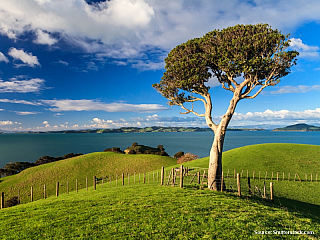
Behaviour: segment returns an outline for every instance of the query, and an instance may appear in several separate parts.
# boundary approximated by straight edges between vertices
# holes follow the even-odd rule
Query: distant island
[[[305,132],[316,131],[320,131],[320,127],[318,127],[306,124],[302,123],[304,124],[297,124],[288,126],[281,128],[277,128],[271,131],[296,131]]]
[[[30,131],[22,132],[17,132],[15,133],[22,134],[26,134],[30,133],[34,134],[51,133],[61,133],[65,134],[82,133],[138,133],[159,132],[205,132],[209,131],[209,132],[213,131],[209,128],[191,127],[167,127],[154,126],[150,127],[141,128],[135,127],[125,127],[114,129],[97,129],[77,130],[73,130],[53,131],[49,131],[41,132],[43,131],[35,132]],[[259,129],[233,128],[228,128],[227,131],[263,131],[266,129]]]

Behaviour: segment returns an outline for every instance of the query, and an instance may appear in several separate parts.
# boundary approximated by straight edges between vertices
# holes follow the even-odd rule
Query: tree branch
[[[193,110],[193,105],[191,109],[187,109],[183,104],[180,104],[181,108],[183,108],[183,109],[187,111],[185,112],[180,112],[180,114],[189,114],[190,112],[200,117],[204,117],[206,115],[204,114],[200,114],[194,111]]]
[[[263,85],[255,94],[251,96],[246,96],[241,98],[251,99],[255,98],[265,87],[270,86],[268,85]]]

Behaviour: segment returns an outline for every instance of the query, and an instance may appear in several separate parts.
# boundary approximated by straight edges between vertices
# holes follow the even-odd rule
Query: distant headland
[[[208,132],[213,131],[209,128],[191,127],[167,127],[154,126],[150,127],[141,128],[135,127],[123,127],[115,129],[96,129],[78,130],[74,130],[52,131],[40,131],[36,132],[30,131],[21,132],[17,132],[15,133],[22,134],[26,134],[30,133],[34,134],[49,133],[61,133],[65,134],[82,133],[140,133],[161,132]],[[227,131],[263,131],[266,129],[244,128],[228,128]]]
[[[291,125],[281,128],[277,128],[271,131],[296,131],[305,132],[316,131],[320,131],[320,127],[318,127],[311,125],[306,124],[302,123],[304,124],[299,124]]]

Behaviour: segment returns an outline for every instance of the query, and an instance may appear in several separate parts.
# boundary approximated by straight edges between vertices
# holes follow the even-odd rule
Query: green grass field
[[[66,192],[66,182],[69,181],[69,191],[75,191],[75,181],[78,181],[79,188],[85,188],[86,184],[86,177],[88,177],[89,186],[93,186],[93,176],[100,177],[105,176],[105,181],[109,181],[111,174],[111,179],[115,180],[117,174],[119,179],[122,173],[137,174],[159,169],[163,166],[169,166],[175,164],[176,160],[171,158],[153,155],[127,155],[108,152],[97,152],[51,163],[29,168],[16,175],[11,176],[0,179],[0,192],[5,192],[7,198],[17,195],[18,189],[20,190],[21,202],[30,202],[30,189],[33,185],[35,199],[43,198],[43,187],[46,183],[47,192],[48,196],[55,195],[55,190],[56,182],[60,182],[61,192]]]
[[[276,235],[257,235],[253,231],[313,231],[315,235],[277,235],[278,239],[307,239],[311,237],[315,239],[319,237],[320,223],[295,212],[290,212],[266,202],[237,197],[233,194],[214,192],[207,190],[195,190],[188,188],[181,189],[176,187],[162,187],[157,183],[149,183],[151,184],[129,185],[107,188],[98,188],[95,192],[91,187],[87,193],[83,188],[78,194],[73,192],[68,195],[64,194],[58,197],[54,197],[1,210],[0,219],[0,230],[2,239],[274,239]]]
[[[0,219],[0,230],[2,239],[152,239],[298,239],[320,239],[320,182],[293,181],[293,175],[298,172],[300,176],[320,173],[320,146],[289,144],[261,144],[236,149],[225,152],[223,156],[223,170],[233,176],[233,169],[240,173],[243,169],[242,187],[246,188],[246,170],[252,177],[252,172],[273,172],[291,172],[292,180],[278,181],[274,179],[275,199],[274,203],[263,201],[257,192],[252,196],[237,197],[235,193],[212,192],[206,189],[200,191],[195,184],[188,184],[194,172],[208,168],[208,157],[183,164],[193,170],[185,182],[185,188],[159,186],[159,171],[161,166],[166,166],[167,176],[170,169],[178,166],[173,158],[148,155],[124,155],[112,153],[94,153],[28,169],[17,175],[1,179],[0,191],[9,190],[13,195],[19,187],[29,191],[30,184],[37,185],[37,201],[1,210]],[[111,187],[106,177],[103,188],[101,178],[95,191],[91,186],[87,192],[83,184],[87,175],[92,182],[92,177],[113,174],[130,173],[130,186],[127,179],[123,187],[118,179],[118,187],[113,180]],[[266,230],[313,231],[314,235],[258,235],[253,232]],[[42,184],[52,185],[51,191],[53,195],[56,180],[62,183],[60,196],[43,199]],[[151,172],[147,177],[146,184],[138,183],[138,173]],[[71,179],[80,179],[81,189],[78,193],[74,192],[74,183]],[[251,183],[261,189],[263,181],[256,178]],[[69,187],[70,194],[64,194],[67,179],[70,179]],[[230,178],[225,181],[229,185],[235,184],[235,179]],[[136,184],[132,183],[135,172]],[[26,194],[26,202],[31,197]],[[269,175],[266,183],[272,180]]]

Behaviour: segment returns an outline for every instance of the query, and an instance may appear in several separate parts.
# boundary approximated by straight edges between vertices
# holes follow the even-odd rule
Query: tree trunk
[[[217,191],[221,189],[221,185],[222,165],[222,155],[224,140],[225,135],[225,131],[222,131],[219,127],[215,133],[214,138],[214,139],[210,152],[210,157],[208,175],[208,188],[212,190]]]
[[[228,125],[234,113],[236,106],[240,99],[241,88],[237,88],[232,99],[231,100],[228,109],[226,113],[222,118],[219,125],[215,128],[214,133],[214,140],[210,152],[210,157],[208,175],[208,188],[212,190],[217,191],[221,190],[221,184],[222,166],[222,156],[224,140]]]

